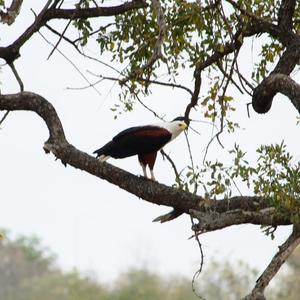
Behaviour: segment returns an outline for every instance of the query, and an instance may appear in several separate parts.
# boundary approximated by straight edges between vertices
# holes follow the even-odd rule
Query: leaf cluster
[[[237,144],[234,148],[228,152],[233,156],[233,162],[231,166],[225,166],[222,162],[218,161],[213,162],[207,161],[202,169],[187,167],[187,171],[177,179],[177,183],[180,188],[190,191],[196,192],[200,186],[205,193],[206,197],[215,199],[231,197],[237,193],[242,194],[243,184],[247,190],[252,191],[253,195],[261,197],[268,200],[270,204],[280,212],[290,217],[293,222],[299,222],[300,210],[300,171],[299,164],[295,162],[292,155],[287,151],[284,143],[279,144],[263,145],[257,149],[258,158],[256,164],[251,165],[245,158],[247,152],[243,152]]]

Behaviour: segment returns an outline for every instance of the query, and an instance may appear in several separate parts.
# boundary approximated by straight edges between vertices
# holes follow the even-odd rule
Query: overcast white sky
[[[150,222],[156,217],[170,209],[150,204],[104,181],[70,167],[65,167],[51,155],[45,155],[42,147],[49,134],[42,120],[33,113],[25,112],[12,112],[4,123],[0,132],[0,163],[1,169],[0,226],[10,229],[13,233],[36,234],[58,254],[59,264],[67,269],[75,267],[84,272],[92,270],[103,280],[110,280],[130,266],[145,266],[165,274],[176,273],[191,277],[199,265],[199,250],[195,241],[188,239],[192,232],[189,218],[185,216],[163,225]],[[27,90],[43,95],[54,105],[62,121],[68,141],[81,150],[91,153],[101,146],[122,129],[133,125],[157,122],[153,115],[137,104],[133,112],[124,114],[114,121],[110,108],[118,101],[117,94],[118,86],[109,81],[98,86],[101,96],[92,89],[70,91],[66,87],[81,87],[87,84],[70,63],[57,52],[47,61],[46,59],[52,48],[36,33],[21,51],[22,57],[17,61],[16,66]],[[270,113],[260,116],[251,111],[251,119],[247,117],[246,104],[251,99],[245,95],[240,98],[239,111],[233,116],[245,128],[230,136],[224,134],[221,139],[227,149],[231,149],[236,141],[248,152],[248,160],[255,160],[255,150],[260,144],[285,141],[297,161],[299,157],[299,129],[296,125],[296,111],[284,96],[277,95]],[[275,241],[263,235],[258,226],[242,225],[201,236],[206,263],[212,258],[236,260],[240,259],[261,270],[268,264],[274,253],[290,232],[290,228],[277,228]],[[142,100],[170,120],[182,113],[189,100],[188,95],[180,91],[156,87],[152,95]],[[37,1],[24,1],[24,15],[19,17],[14,27],[1,26],[1,46],[5,46],[16,38],[33,19],[30,7],[37,9]],[[198,122],[194,127],[201,132],[201,136],[190,133],[191,142],[195,161],[202,163],[204,149],[210,137],[212,127]],[[72,48],[63,44],[60,49],[87,75],[86,71],[108,75],[110,71],[99,64],[78,57]],[[178,163],[179,168],[188,164],[188,155],[183,134],[166,148]],[[154,170],[158,181],[171,185],[174,178],[170,165],[159,156]],[[1,93],[13,93],[19,90],[9,68],[5,66],[1,72]],[[243,52],[240,58],[241,69],[251,73],[257,45],[250,40],[248,50]],[[110,162],[135,174],[142,174],[136,157]],[[209,159],[226,158],[228,154],[215,142],[209,150]],[[192,70],[181,77],[181,83],[193,87]],[[200,120],[201,114],[194,112],[193,117]],[[204,89],[207,78],[202,78]],[[50,34],[44,28],[42,33]],[[95,53],[97,49],[89,49]]]

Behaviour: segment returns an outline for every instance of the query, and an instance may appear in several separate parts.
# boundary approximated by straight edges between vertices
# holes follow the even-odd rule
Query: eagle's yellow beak
[[[180,124],[180,128],[183,130],[184,130],[188,127],[186,123],[182,121]]]

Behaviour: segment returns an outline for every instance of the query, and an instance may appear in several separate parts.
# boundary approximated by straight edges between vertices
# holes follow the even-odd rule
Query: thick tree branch
[[[276,66],[272,72],[271,74],[276,73],[282,73],[288,75],[294,70],[295,66],[299,63],[300,57],[300,36],[297,36],[289,45],[280,58]]]
[[[111,16],[121,14],[131,10],[140,8],[147,7],[147,3],[143,0],[133,0],[117,6],[107,7],[98,7],[82,9],[61,9],[53,7],[49,8],[52,1],[53,0],[49,0],[36,18],[33,24],[25,30],[23,34],[10,45],[6,47],[0,47],[0,58],[2,58],[8,63],[10,63],[17,59],[20,55],[20,49],[24,44],[35,33],[51,19],[67,19],[71,20],[81,18],[90,18],[104,16]]]
[[[293,21],[293,16],[295,11],[296,1],[297,0],[282,0],[278,15],[278,27],[279,27],[281,31],[290,32],[292,31]]]
[[[198,219],[198,223],[194,225],[193,229],[197,235],[212,231],[219,230],[229,226],[242,224],[249,223],[258,225],[262,224],[268,226],[278,226],[275,224],[286,225],[290,225],[291,221],[287,218],[278,214],[274,208],[270,207],[271,208],[267,208],[255,211],[249,211],[241,209],[229,210],[226,212],[219,213],[214,211],[203,212],[192,210],[190,212],[191,216]]]
[[[257,281],[255,286],[250,295],[246,296],[243,300],[250,300],[265,299],[264,294],[265,289],[287,259],[292,253],[295,248],[299,245],[300,241],[300,231],[298,227],[294,225],[292,233],[283,245],[279,247],[279,250],[273,258],[268,266],[262,274]]]
[[[245,31],[245,36],[253,35],[253,32],[260,33],[267,33],[273,37],[280,40],[284,45],[289,45],[290,41],[292,41],[295,37],[297,35],[290,30],[286,31],[283,27],[278,26],[264,19],[259,17],[254,13],[248,11],[237,3],[236,1],[232,0],[226,0],[226,2],[230,3],[233,7],[243,15],[248,17],[250,20],[250,24]],[[283,15],[283,13],[287,15],[291,14],[290,10],[283,10],[285,11],[280,13]],[[291,8],[291,3],[289,3],[288,6],[289,9]],[[284,2],[290,2],[295,0],[288,0]],[[280,18],[278,15],[278,19]]]
[[[19,14],[23,1],[24,0],[13,0],[10,7],[8,8],[6,13],[5,13],[2,11],[0,11],[0,20],[2,23],[10,25],[14,23],[15,21],[15,20]]]
[[[267,201],[258,197],[234,197],[222,200],[217,200],[205,199],[197,195],[164,185],[157,182],[153,182],[142,177],[138,177],[118,168],[106,163],[102,163],[92,156],[77,149],[66,140],[63,128],[59,118],[53,106],[45,99],[41,96],[30,92],[21,92],[21,93],[6,95],[0,95],[0,110],[5,110],[10,111],[19,110],[32,111],[36,113],[45,121],[50,133],[49,139],[45,142],[44,146],[45,152],[51,152],[66,165],[68,164],[74,167],[87,172],[120,187],[130,193],[151,203],[172,207],[178,211],[190,214],[191,213],[202,212],[210,216],[212,212],[217,213],[224,213],[229,211],[242,210],[245,217],[244,221],[248,223],[268,225],[283,225],[290,224],[286,218],[273,214],[273,222],[256,214],[262,210],[270,207]],[[226,223],[226,227],[237,223],[233,221],[232,223]]]
[[[131,10],[135,9],[144,8],[148,6],[145,0],[133,0],[117,6],[105,7],[95,7],[91,8],[73,9],[59,9],[53,8],[49,9],[45,15],[44,20],[45,22],[54,19],[65,19],[92,18],[102,16],[112,16],[122,14]]]
[[[300,114],[300,85],[288,76],[283,74],[271,74],[257,86],[254,90],[253,96],[252,103],[254,110],[258,113],[264,113],[268,112],[271,107],[274,96],[279,92],[287,96]]]

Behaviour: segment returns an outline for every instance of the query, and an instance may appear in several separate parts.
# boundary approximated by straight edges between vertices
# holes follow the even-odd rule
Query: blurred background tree
[[[132,268],[121,274],[111,283],[102,283],[93,276],[80,274],[77,270],[67,271],[62,270],[57,264],[55,254],[48,248],[42,245],[41,240],[34,236],[19,236],[15,238],[6,230],[1,230],[5,233],[5,237],[0,243],[0,299],[11,300],[33,300],[37,299],[50,300],[77,300],[81,299],[94,300],[186,300],[199,299],[198,295],[208,300],[218,299],[227,300],[241,299],[253,285],[258,276],[258,271],[241,262],[232,263],[228,261],[213,260],[207,263],[202,274],[196,279],[195,294],[191,287],[191,278],[181,277],[177,275],[171,275],[167,278],[148,269],[142,268]],[[288,260],[285,271],[276,279],[274,283],[267,291],[268,299],[279,300],[298,300],[300,292],[300,248],[298,248]]]
[[[172,275],[167,278],[144,268],[127,270],[111,283],[102,283],[91,276],[83,275],[76,271],[63,271],[57,264],[55,255],[50,249],[42,245],[40,239],[34,236],[19,236],[13,239],[9,232],[3,230],[5,237],[0,244],[0,299],[13,300],[43,299],[48,300],[60,299],[65,300],[86,299],[90,300],[99,299],[104,300],[108,299],[121,300],[190,300],[199,298],[193,292],[191,286],[191,279]],[[231,264],[227,261],[221,262],[214,260],[207,264],[203,273],[197,280],[196,289],[197,294],[202,295],[207,299],[221,299],[222,295],[228,295],[227,299],[238,299],[249,290],[257,275],[256,271],[251,269],[244,263]]]

